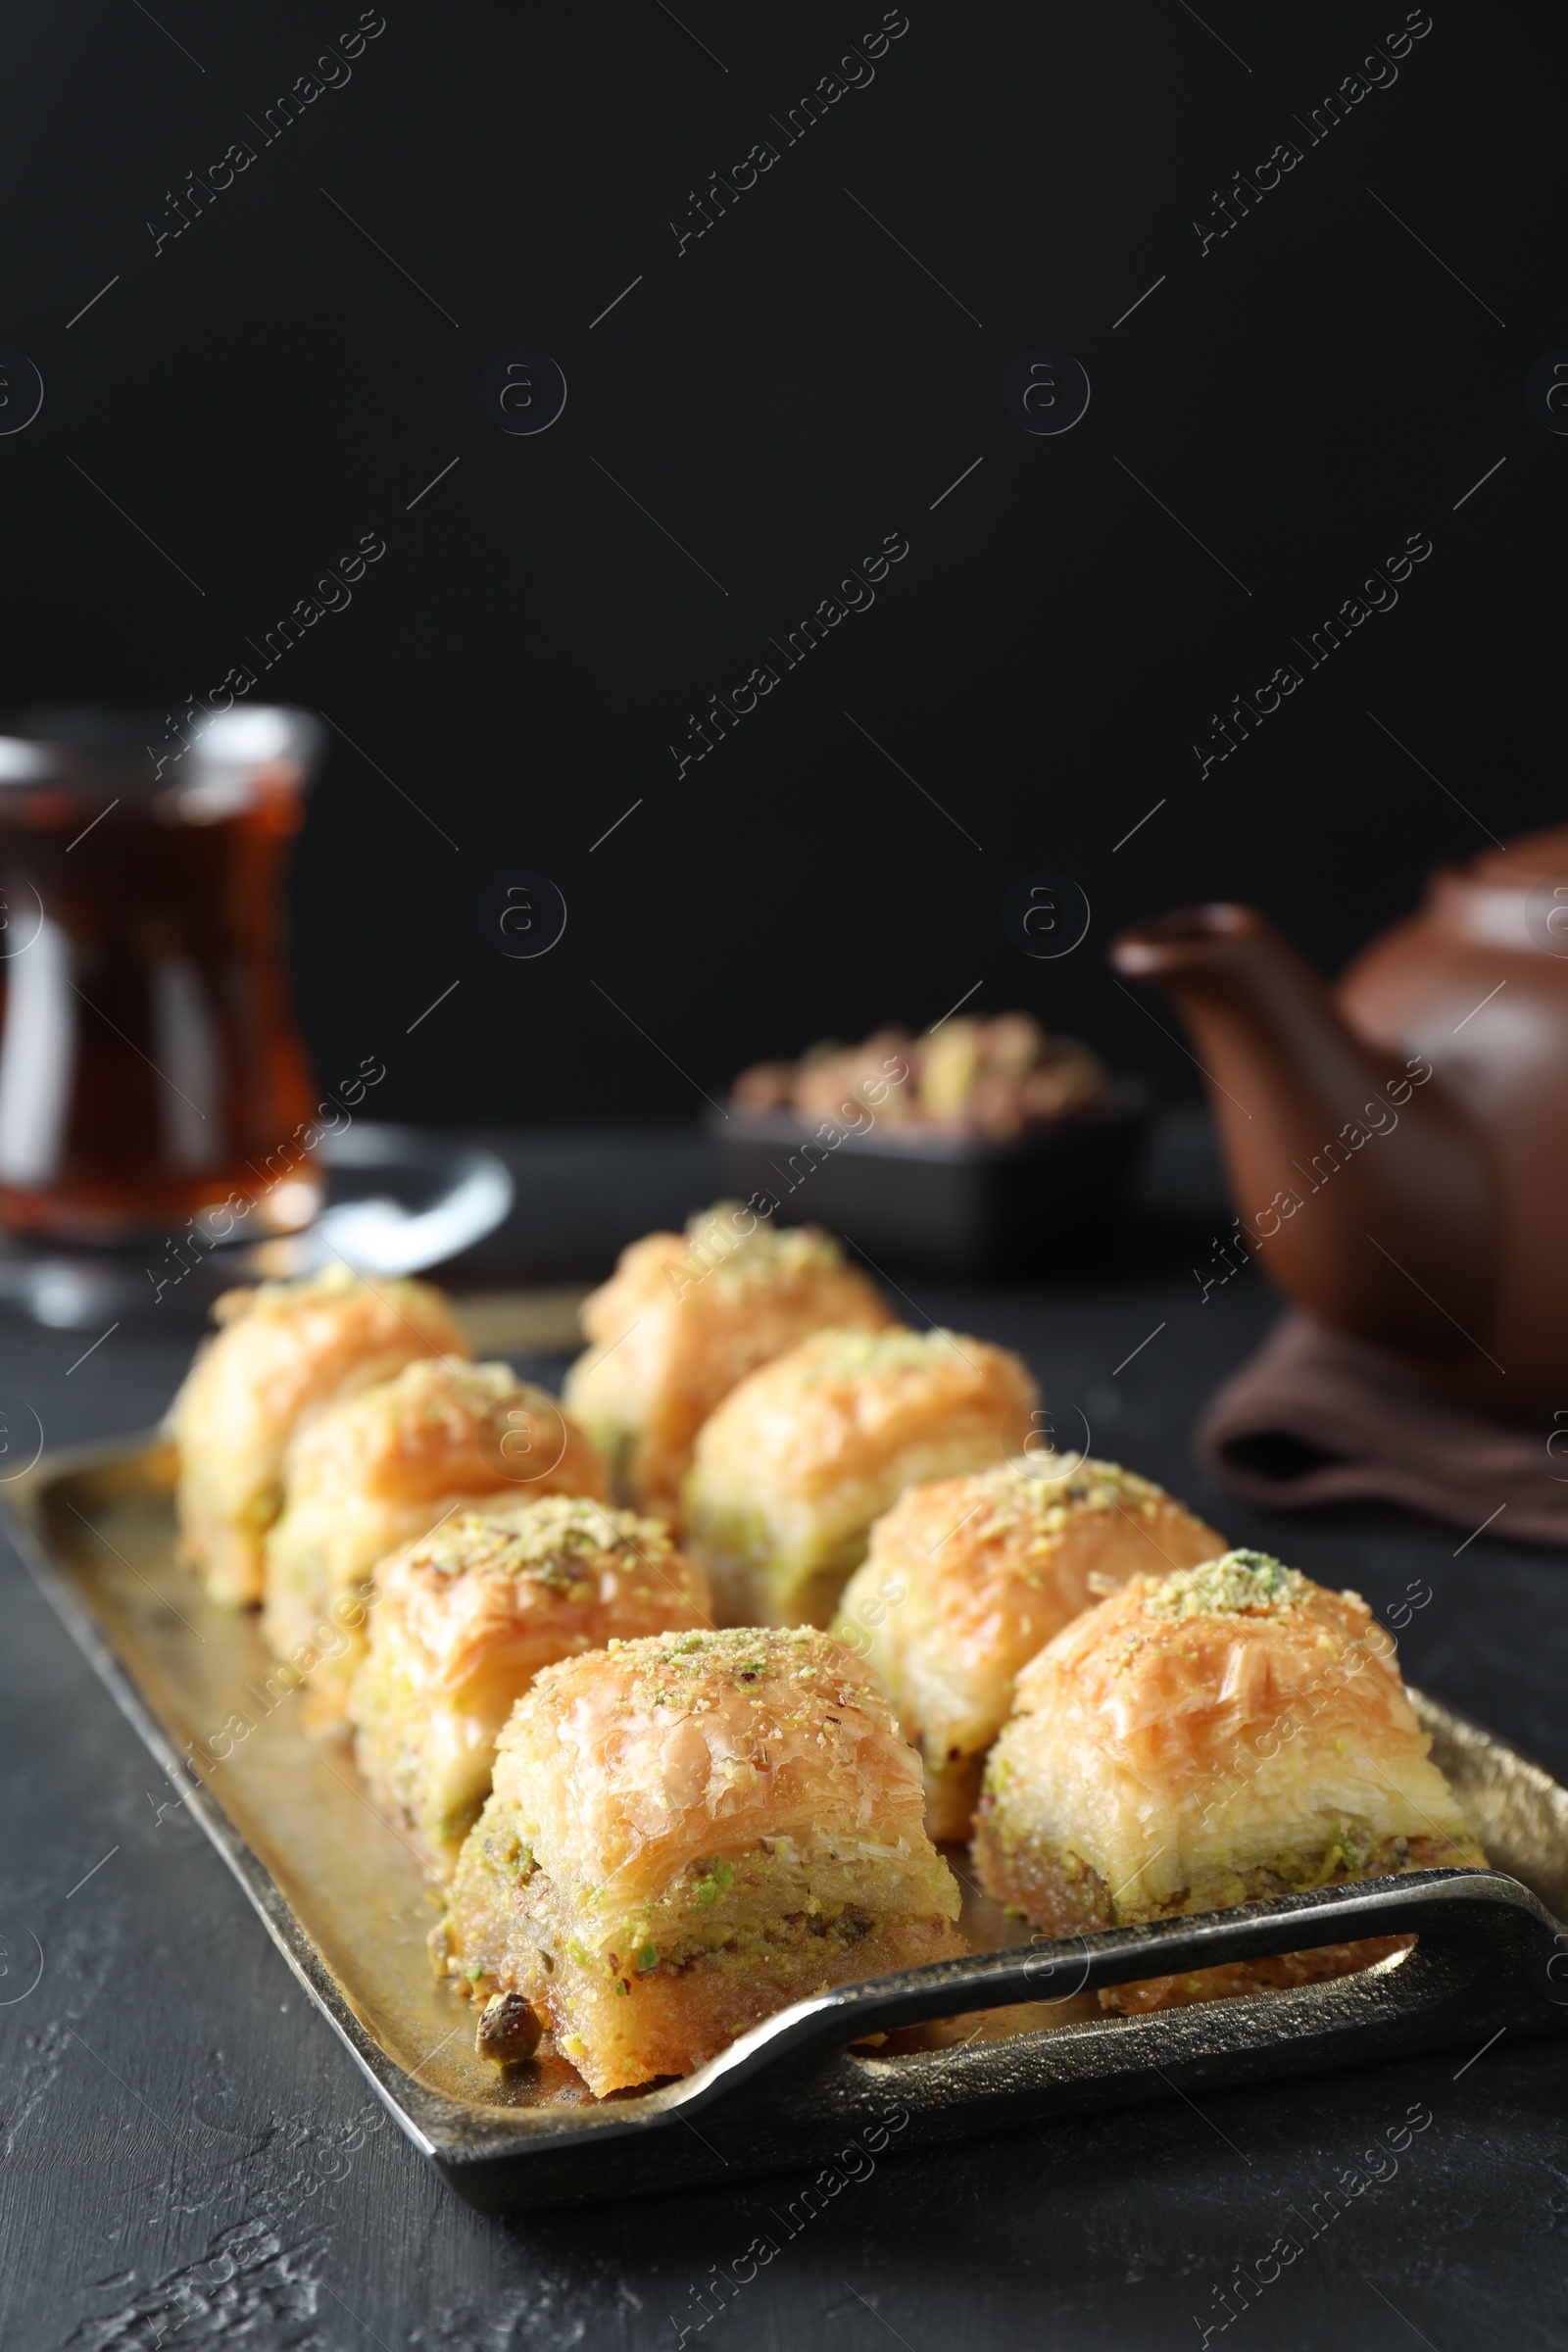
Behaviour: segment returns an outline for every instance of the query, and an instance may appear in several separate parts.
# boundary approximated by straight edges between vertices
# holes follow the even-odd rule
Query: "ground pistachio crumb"
[[[1145,1605],[1152,1614],[1175,1619],[1244,1613],[1275,1614],[1304,1598],[1309,1581],[1269,1554],[1248,1549],[1234,1549],[1209,1562],[1166,1576],[1146,1592]]]

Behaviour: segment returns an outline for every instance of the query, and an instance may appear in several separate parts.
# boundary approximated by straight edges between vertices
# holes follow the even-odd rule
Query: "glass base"
[[[495,1230],[511,1208],[514,1182],[502,1159],[480,1147],[412,1129],[363,1122],[321,1143],[326,1194],[318,1214],[299,1231],[281,1238],[206,1248],[188,1235],[115,1247],[74,1247],[17,1235],[0,1235],[0,1304],[56,1328],[92,1329],[134,1318],[203,1324],[217,1296],[237,1285],[305,1274],[339,1260],[369,1276],[414,1274],[451,1259]]]
[[[224,1241],[291,1234],[311,1224],[326,1203],[324,1176],[313,1159],[257,1195],[254,1170],[245,1162],[197,1184],[29,1189],[0,1184],[0,1234],[47,1249],[159,1252],[170,1236],[183,1234],[199,1223],[211,1235],[213,1224],[221,1216]],[[237,1199],[252,1201],[248,1213],[238,1218],[227,1204]]]

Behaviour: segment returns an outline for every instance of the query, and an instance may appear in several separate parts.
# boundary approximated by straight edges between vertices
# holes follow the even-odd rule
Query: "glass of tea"
[[[260,706],[202,715],[178,728],[135,713],[44,710],[0,721],[0,1225],[53,1244],[122,1245],[186,1229],[191,1221],[212,1240],[290,1232],[311,1221],[324,1194],[318,1161],[305,1143],[317,1099],[291,1009],[284,960],[283,873],[320,744],[318,724],[303,711]]]

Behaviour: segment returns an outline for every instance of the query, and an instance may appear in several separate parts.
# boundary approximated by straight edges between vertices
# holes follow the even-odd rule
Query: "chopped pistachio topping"
[[[804,1376],[809,1381],[830,1379],[843,1375],[872,1375],[906,1367],[922,1367],[935,1356],[947,1356],[958,1351],[958,1342],[952,1332],[938,1326],[923,1332],[895,1327],[878,1331],[829,1330],[818,1332],[805,1343],[799,1356]]]
[[[693,1278],[712,1271],[720,1277],[720,1286],[771,1281],[799,1272],[826,1270],[843,1264],[843,1250],[835,1238],[815,1226],[782,1228],[732,1200],[722,1200],[689,1218],[684,1234],[689,1248],[688,1269]],[[752,1216],[751,1230],[745,1230],[744,1218]]]
[[[527,1578],[555,1590],[567,1591],[594,1578],[616,1558],[649,1564],[668,1555],[673,1545],[666,1525],[624,1510],[610,1510],[586,1498],[551,1495],[496,1513],[466,1512],[447,1521],[419,1548],[416,1559],[436,1575],[454,1578],[481,1570]]]
[[[236,1295],[242,1299],[244,1312],[259,1307],[290,1308],[299,1304],[341,1298],[360,1288],[368,1288],[362,1277],[340,1259],[302,1279],[264,1281],[250,1292]]]
[[[969,1488],[990,1505],[987,1515],[972,1524],[975,1541],[1030,1536],[1044,1544],[1060,1535],[1083,1512],[1133,1508],[1140,1517],[1152,1516],[1163,1496],[1162,1490],[1152,1482],[1114,1463],[1069,1456],[1022,1456],[972,1475]]]
[[[628,1721],[645,1720],[659,1710],[699,1719],[739,1699],[732,1726],[749,1744],[748,1766],[760,1772],[768,1770],[768,1744],[773,1733],[800,1733],[830,1745],[861,1737],[859,1729],[844,1729],[852,1709],[857,1726],[865,1717],[890,1730],[886,1703],[846,1649],[816,1629],[752,1627],[673,1633],[610,1642],[608,1656],[613,1658],[617,1712]],[[524,1703],[529,1709],[571,1707],[581,1687],[576,1668],[602,1674],[591,1656],[563,1664],[538,1676]],[[744,1769],[738,1757],[723,1769]]]
[[[623,1656],[631,1652],[631,1663],[650,1678],[649,1689],[670,1697],[681,1691],[681,1686],[721,1674],[731,1677],[739,1688],[748,1688],[780,1671],[799,1673],[805,1663],[833,1662],[816,1654],[827,1649],[826,1639],[812,1628],[769,1629],[751,1627],[668,1634],[611,1643]]]
[[[1145,1607],[1157,1616],[1176,1618],[1245,1613],[1275,1614],[1302,1600],[1311,1588],[1307,1579],[1270,1555],[1255,1550],[1233,1549],[1215,1560],[1166,1576],[1145,1592]]]

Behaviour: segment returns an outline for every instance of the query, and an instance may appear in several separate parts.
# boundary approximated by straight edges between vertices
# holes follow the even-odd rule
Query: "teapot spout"
[[[1322,1321],[1401,1353],[1474,1368],[1495,1290],[1494,1183],[1482,1143],[1421,1054],[1405,1058],[1366,1044],[1348,1026],[1319,974],[1260,912],[1240,905],[1210,904],[1181,910],[1120,935],[1109,952],[1113,968],[1127,979],[1159,981],[1183,1016],[1208,1088],[1242,1225],[1274,1283]]]

